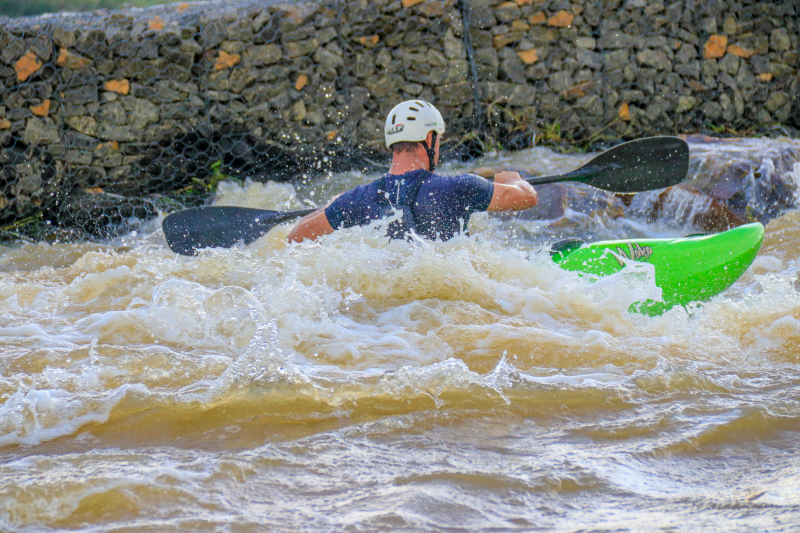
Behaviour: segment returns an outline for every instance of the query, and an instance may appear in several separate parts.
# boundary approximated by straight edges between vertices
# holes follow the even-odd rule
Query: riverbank
[[[300,181],[347,168],[371,169],[380,154],[384,114],[401,98],[425,98],[441,108],[448,123],[448,143],[459,159],[499,149],[521,149],[535,144],[575,142],[582,147],[655,134],[768,131],[790,135],[798,126],[798,52],[798,12],[785,2],[679,3],[608,2],[604,11],[588,2],[471,2],[383,0],[364,5],[355,2],[266,4],[262,2],[185,3],[142,9],[0,20],[0,178],[0,227],[17,231],[32,224],[62,238],[109,236],[130,219],[150,219],[159,211],[208,201],[220,174],[259,180]]]

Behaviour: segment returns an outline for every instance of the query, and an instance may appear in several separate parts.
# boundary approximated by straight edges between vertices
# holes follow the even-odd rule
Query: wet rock
[[[689,178],[682,184],[662,191],[633,195],[628,211],[633,216],[677,226],[690,225],[702,231],[721,231],[751,221],[760,221],[764,223],[794,207],[798,187],[793,175],[795,165],[800,164],[800,142],[755,139],[725,140],[694,136],[689,138],[691,157]]]
[[[629,211],[633,216],[640,216],[649,222],[662,221],[680,227],[689,226],[696,230],[709,233],[723,231],[744,224],[747,220],[739,216],[723,201],[701,191],[685,186],[678,186],[654,193],[640,196],[632,202]]]

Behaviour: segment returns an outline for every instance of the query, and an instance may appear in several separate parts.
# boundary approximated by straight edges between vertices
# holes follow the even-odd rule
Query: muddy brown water
[[[542,248],[569,231],[606,237],[675,235],[679,230],[657,223],[573,215],[556,227],[541,221],[504,221],[479,215],[471,224],[472,235],[445,242],[388,243],[374,227],[340,232],[315,243],[286,246],[287,225],[245,248],[204,252],[198,257],[176,256],[167,249],[156,223],[111,244],[26,244],[0,250],[0,531],[640,531],[796,531],[800,522],[800,212],[793,211],[768,223],[764,245],[749,271],[731,289],[703,304],[650,318],[627,312],[629,304],[652,293],[653,283],[631,287],[621,275],[596,285],[554,266]],[[307,187],[271,184],[223,185],[218,202],[267,208],[300,208],[374,176],[348,172]],[[499,158],[533,158],[550,170],[570,170],[588,158],[539,150]]]

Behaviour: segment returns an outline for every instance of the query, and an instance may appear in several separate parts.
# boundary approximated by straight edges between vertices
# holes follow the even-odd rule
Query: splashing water
[[[658,296],[652,272],[633,261],[619,274],[594,283],[555,266],[541,249],[553,238],[546,222],[473,217],[471,234],[444,243],[387,241],[378,225],[338,232],[315,242],[286,245],[287,224],[245,248],[205,251],[195,258],[172,255],[155,225],[142,235],[111,244],[29,244],[1,250],[0,267],[0,530],[182,531],[251,530],[447,530],[616,529],[789,530],[800,521],[800,296],[800,217],[795,210],[769,223],[764,245],[752,268],[729,290],[706,303],[652,317],[628,313],[631,302]],[[298,209],[373,177],[349,172],[306,187],[255,183],[220,186],[218,202],[274,209]],[[580,223],[602,236],[664,235],[665,228],[635,220],[586,217]],[[552,155],[540,163],[551,170],[569,170],[586,159]]]

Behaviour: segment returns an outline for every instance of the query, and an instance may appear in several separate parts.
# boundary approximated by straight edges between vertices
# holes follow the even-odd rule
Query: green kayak
[[[561,268],[600,277],[611,275],[622,270],[628,260],[654,264],[656,286],[661,287],[663,301],[649,300],[632,304],[631,310],[650,315],[660,314],[676,305],[683,305],[707,300],[723,291],[736,281],[752,263],[762,243],[764,232],[763,224],[751,223],[717,234],[661,239],[644,239],[605,241],[584,244],[579,241],[569,240],[555,243],[551,252],[553,259]]]

